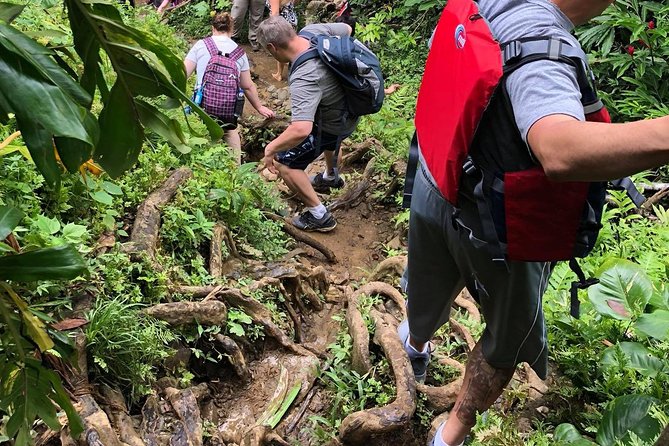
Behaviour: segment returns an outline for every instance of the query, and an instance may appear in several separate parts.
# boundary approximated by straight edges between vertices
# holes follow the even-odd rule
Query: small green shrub
[[[141,305],[129,302],[127,298],[114,298],[107,300],[99,298],[94,307],[87,315],[89,322],[85,329],[90,368],[99,378],[119,385],[127,390],[131,400],[135,402],[142,396],[149,392],[156,377],[157,365],[171,354],[168,344],[175,340],[175,336],[167,327],[166,323],[146,316],[141,311]]]

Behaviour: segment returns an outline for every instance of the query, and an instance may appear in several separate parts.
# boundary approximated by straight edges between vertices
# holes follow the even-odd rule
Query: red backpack
[[[416,133],[413,140],[405,191],[405,206],[409,201],[419,146],[427,169],[446,200],[457,207],[460,189],[465,183],[469,191],[473,191],[484,239],[493,259],[503,263],[508,260],[527,261],[550,261],[569,260],[577,267],[574,257],[585,257],[594,247],[600,228],[607,184],[603,182],[556,182],[549,180],[524,143],[516,124],[506,88],[506,77],[525,64],[540,60],[553,60],[573,66],[576,71],[586,119],[590,121],[610,122],[609,114],[597,96],[590,82],[586,56],[581,49],[554,38],[540,38],[500,43],[494,37],[486,20],[480,15],[478,6],[474,0],[449,0],[436,29],[419,91],[415,121]],[[637,205],[645,199],[633,186],[629,179],[614,181],[614,186],[626,188]],[[587,282],[579,268],[580,288]]]
[[[218,48],[212,37],[206,37],[204,42],[211,56],[204,73],[202,83],[202,107],[209,115],[218,119],[225,123],[236,123],[235,111],[238,99],[240,77],[237,62],[246,52],[239,46],[228,54],[223,54]]]

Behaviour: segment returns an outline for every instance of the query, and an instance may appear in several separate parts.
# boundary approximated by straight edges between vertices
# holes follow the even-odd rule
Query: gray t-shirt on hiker
[[[187,54],[186,59],[196,63],[196,71],[197,79],[195,88],[197,88],[201,85],[206,67],[211,57],[204,40],[198,40],[193,46]],[[225,54],[230,53],[239,45],[230,38],[222,35],[215,35],[213,39],[218,49]],[[248,57],[245,53],[236,62],[239,72],[250,70]]]
[[[533,124],[542,118],[550,115],[559,114],[569,115],[581,121],[585,120],[575,69],[566,63],[554,61],[537,61],[525,65],[510,75],[507,81],[507,88],[514,112],[517,125],[524,140],[527,141],[527,134]],[[571,33],[574,26],[564,13],[549,0],[479,0],[479,6],[482,14],[489,22],[494,35],[502,43],[527,37],[543,37],[552,36],[578,48],[581,46]]]
[[[296,68],[289,76],[289,84],[291,100],[291,121],[302,121],[321,122],[323,132],[341,136],[352,133],[357,125],[358,118],[344,119],[346,107],[343,90],[336,76],[319,58],[308,60]],[[342,23],[307,25],[303,30],[318,35],[329,35],[348,36],[349,27]]]

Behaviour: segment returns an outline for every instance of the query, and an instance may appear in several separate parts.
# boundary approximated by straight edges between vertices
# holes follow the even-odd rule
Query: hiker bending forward
[[[187,77],[196,71],[197,75],[196,90],[203,87],[206,95],[207,85],[202,86],[205,74],[208,70],[211,54],[207,41],[209,41],[209,45],[213,44],[212,50],[217,51],[231,58],[235,58],[237,82],[233,89],[240,88],[253,107],[265,118],[270,118],[275,116],[274,112],[263,105],[259,99],[255,83],[251,80],[249,61],[245,53],[230,37],[233,30],[233,20],[229,13],[218,13],[212,19],[212,36],[196,42],[186,56],[184,63]],[[241,139],[235,121],[234,125],[218,116],[211,116],[226,129],[224,136],[225,141],[234,152],[237,162],[241,162]],[[226,96],[233,102],[236,97],[236,91],[231,92],[233,93]],[[234,109],[236,104],[232,102],[228,107]]]
[[[289,187],[305,205],[305,211],[292,219],[293,225],[302,230],[327,232],[335,228],[337,222],[321,202],[314,189],[324,190],[331,187],[343,187],[343,180],[336,174],[335,151],[341,159],[340,147],[343,140],[353,132],[358,122],[358,118],[346,118],[346,105],[342,88],[335,74],[317,57],[305,61],[292,69],[288,78],[291,101],[291,122],[284,132],[266,146],[262,164],[272,171],[277,171]],[[261,23],[258,30],[258,39],[277,61],[287,63],[296,61],[300,55],[310,49],[310,42],[305,38],[298,36],[291,25],[282,16],[272,16]],[[308,25],[304,30],[316,35],[349,36],[352,30],[346,23]],[[311,178],[306,175],[305,168],[325,151],[326,171]]]
[[[450,307],[465,286],[481,306],[486,325],[485,331],[469,355],[463,383],[454,407],[432,441],[432,445],[461,445],[476,422],[476,415],[485,412],[501,394],[520,362],[527,362],[543,380],[547,374],[547,338],[541,299],[551,275],[552,262],[494,258],[485,239],[486,211],[477,206],[481,190],[476,187],[476,170],[463,163],[461,181],[457,182],[457,200],[448,200],[436,178],[449,179],[456,173],[455,169],[446,174],[430,163],[447,144],[433,136],[447,133],[438,108],[451,105],[435,103],[433,115],[426,113],[420,121],[421,99],[419,94],[417,117],[418,141],[421,154],[411,201],[407,271],[408,319],[397,328],[418,380],[424,380],[431,352],[429,342],[436,331],[449,320]],[[561,51],[583,52],[571,32],[574,26],[583,24],[600,14],[613,0],[478,0],[478,11],[487,21],[494,38],[501,43],[516,41],[539,45],[536,37],[551,36],[553,40],[542,59],[526,63],[503,79],[507,95],[499,95],[497,100],[507,101],[513,112],[485,114],[470,148],[470,154],[483,162],[506,162],[508,154],[495,159],[491,146],[517,143],[521,153],[535,166],[539,164],[551,184],[563,187],[570,182],[595,182],[615,179],[669,163],[669,117],[618,124],[587,121],[579,83],[578,65],[557,59]],[[426,71],[447,51],[466,51],[481,34],[465,33],[464,28],[481,17],[468,11],[460,23],[455,23],[440,36],[438,25]],[[444,69],[436,77],[434,95],[442,88],[463,88],[462,84],[455,86],[442,79],[450,74]],[[448,8],[457,3],[464,8],[475,8],[471,0],[450,0]],[[506,223],[506,239],[525,238]],[[435,129],[431,136],[421,134],[421,124]],[[558,207],[551,212],[556,219],[565,211]],[[503,58],[512,62],[516,55],[509,50]],[[443,64],[453,72],[460,70],[444,60]],[[507,181],[501,193],[508,194],[511,187]],[[436,151],[427,153],[431,143]],[[588,60],[583,53],[577,60]],[[512,131],[494,132],[501,128]]]

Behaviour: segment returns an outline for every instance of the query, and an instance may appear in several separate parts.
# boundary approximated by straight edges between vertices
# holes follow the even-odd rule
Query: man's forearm
[[[305,139],[310,133],[305,133],[291,124],[288,128],[266,146],[265,151],[265,155],[273,155],[279,152],[293,148]]]
[[[621,124],[610,124],[567,120],[550,124],[549,136],[534,144],[530,137],[530,145],[549,178],[559,181],[595,181],[615,179],[669,163],[669,117]]]

